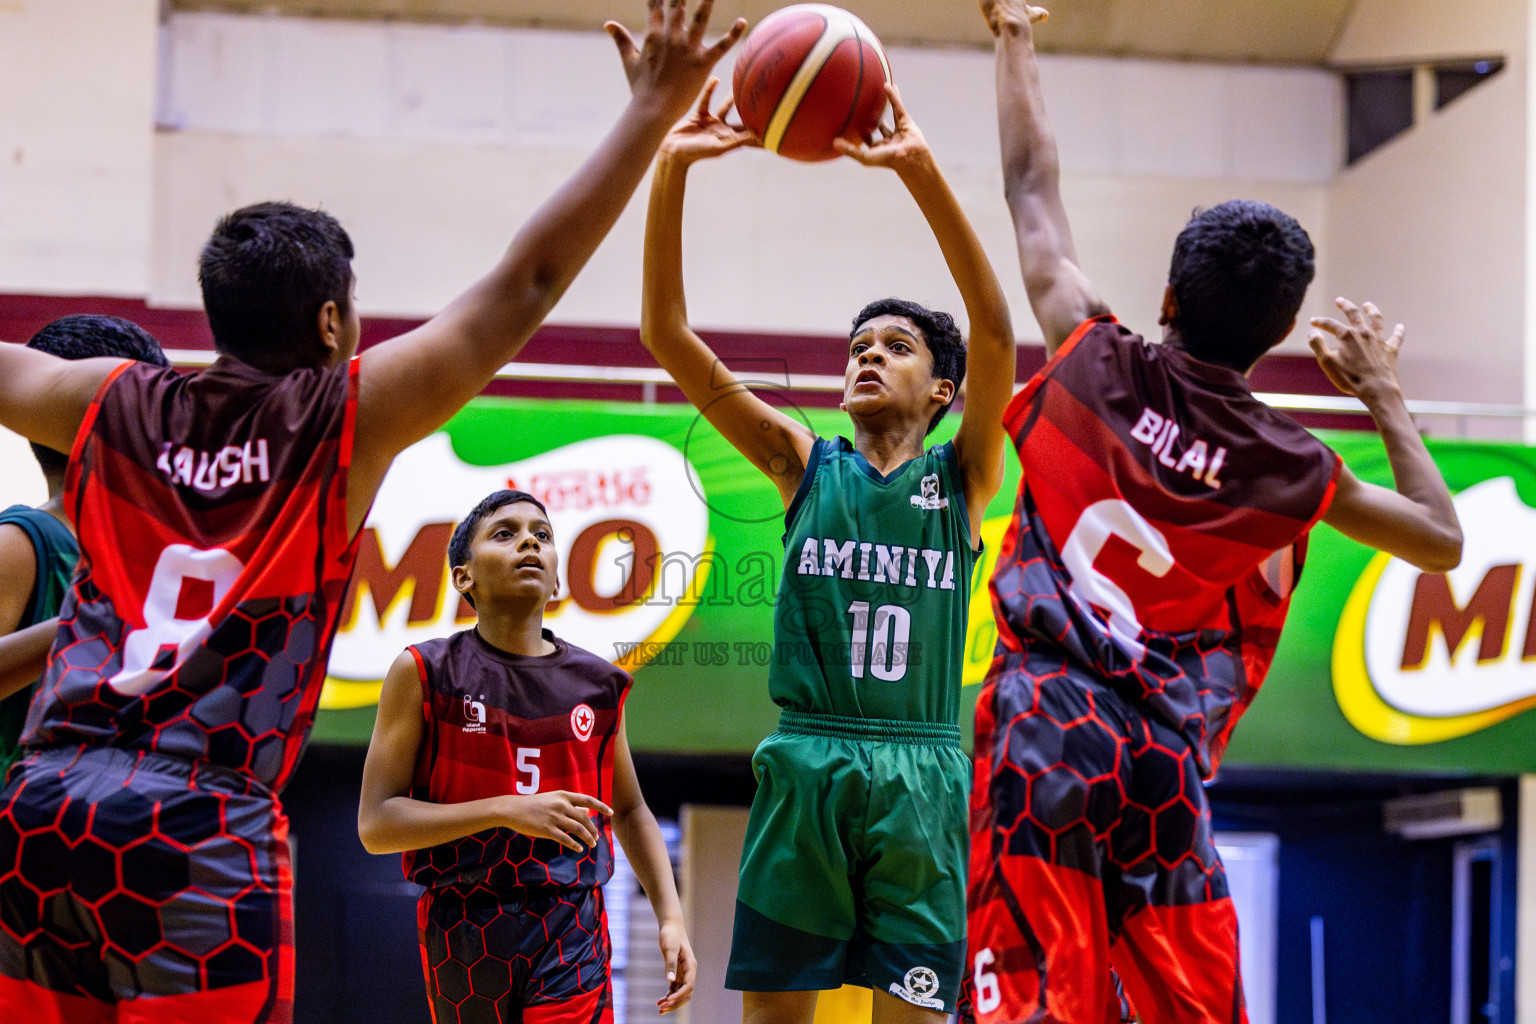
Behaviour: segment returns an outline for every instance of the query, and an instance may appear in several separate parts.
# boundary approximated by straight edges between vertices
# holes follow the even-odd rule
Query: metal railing
[[[658,367],[625,367],[590,365],[517,362],[505,364],[495,376],[495,380],[525,382],[580,383],[641,386],[643,402],[655,403],[658,386],[673,384],[670,374]],[[1483,419],[1521,422],[1536,420],[1536,409],[1506,404],[1411,400],[1406,403],[1410,414],[1416,417],[1448,418],[1456,421],[1456,436],[1466,436],[1468,420]],[[1267,404],[1285,411],[1368,416],[1365,406],[1355,398],[1343,395],[1328,396],[1257,392],[1254,396]],[[792,391],[835,393],[843,391],[844,383],[842,376],[788,373],[768,380],[747,376],[748,382],[766,384]],[[179,349],[165,352],[175,365],[208,366],[216,357],[215,351]]]

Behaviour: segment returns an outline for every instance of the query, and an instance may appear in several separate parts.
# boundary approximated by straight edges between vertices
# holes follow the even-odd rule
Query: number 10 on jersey
[[[873,628],[871,637],[871,610],[868,601],[853,601],[847,611],[852,617],[850,636],[851,676],[856,679],[864,678],[866,671],[875,678],[884,681],[896,681],[903,678],[907,671],[911,619],[909,610],[897,605],[880,605],[873,610]]]

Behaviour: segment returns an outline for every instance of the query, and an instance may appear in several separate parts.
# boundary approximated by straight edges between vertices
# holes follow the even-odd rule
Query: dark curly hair
[[[216,349],[259,368],[278,372],[310,364],[318,348],[317,315],[327,301],[334,301],[342,312],[349,312],[354,250],[349,235],[330,214],[281,202],[267,202],[240,208],[221,219],[201,252],[198,277]]]
[[[855,336],[861,327],[870,320],[883,315],[903,316],[912,321],[921,331],[933,359],[933,380],[950,380],[955,386],[955,395],[964,379],[966,364],[966,346],[953,317],[946,313],[929,309],[918,303],[893,297],[874,301],[865,306],[853,319],[849,337]],[[930,434],[954,402],[953,395],[950,401],[938,410],[930,420],[926,432]]]
[[[105,357],[135,360],[162,367],[170,365],[158,341],[135,323],[118,317],[99,315],[71,315],[54,320],[37,332],[27,343],[28,347],[65,359],[74,360]],[[61,474],[67,467],[67,455],[32,442],[33,454],[46,474]]]
[[[1175,242],[1168,280],[1177,304],[1176,326],[1183,348],[1201,360],[1246,372],[1263,354],[1283,340],[1302,303],[1315,272],[1314,247],[1306,232],[1295,219],[1274,207],[1256,201],[1234,200],[1206,210],[1197,209]]]

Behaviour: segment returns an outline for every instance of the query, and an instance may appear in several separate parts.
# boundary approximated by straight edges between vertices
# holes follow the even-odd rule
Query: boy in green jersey
[[[840,151],[865,165],[895,169],[928,222],[963,298],[971,327],[970,358],[951,317],[899,299],[871,303],[855,318],[849,345],[842,406],[852,419],[853,439],[824,439],[747,390],[688,326],[682,285],[681,230],[685,174],[692,163],[756,141],[711,112],[708,90],[694,117],[674,130],[662,145],[653,182],[646,241],[642,339],[685,394],[735,447],[776,484],[786,508],[785,561],[775,612],[775,656],[769,672],[770,695],[783,709],[778,730],[760,745],[753,760],[758,782],[742,863],[727,987],[742,990],[747,1024],[810,1024],[818,991],[850,983],[873,988],[875,1024],[940,1021],[954,1008],[964,951],[964,901],[969,761],[959,748],[959,689],[970,580],[984,509],[1002,482],[1005,437],[1000,420],[1014,381],[1014,340],[1005,298],[981,246],[894,88],[888,87],[896,126],[864,144],[839,143]],[[952,403],[962,379],[968,388],[964,414],[954,441],[926,448],[924,439]]]

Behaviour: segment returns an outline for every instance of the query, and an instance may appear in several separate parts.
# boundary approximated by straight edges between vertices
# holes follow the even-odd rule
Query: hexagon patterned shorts
[[[478,889],[466,894],[450,889],[428,889],[418,902],[418,927],[428,996],[435,1024],[613,1024],[608,927],[601,888],[528,887],[499,893]]]
[[[104,1004],[116,1004],[116,1020],[291,1021],[293,981],[291,882],[286,816],[265,788],[249,775],[165,755],[101,747],[36,751],[14,768],[0,797],[0,1004],[28,1008],[39,1022],[98,1019]]]
[[[1210,811],[1195,755],[1177,730],[1066,658],[1036,654],[1007,654],[996,662],[977,703],[970,876],[968,890],[968,968],[961,1019],[986,1024],[1021,1021],[1093,1024],[1120,1020],[1124,1009],[1113,982],[1117,973],[1142,1019],[1190,1022],[1244,1022],[1235,914],[1212,836]]]

